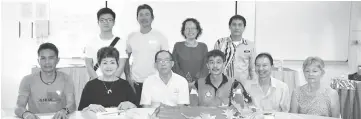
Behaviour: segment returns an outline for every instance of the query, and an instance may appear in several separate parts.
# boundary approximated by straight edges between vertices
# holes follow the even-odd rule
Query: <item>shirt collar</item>
[[[276,88],[276,84],[277,82],[275,81],[279,79],[276,79],[272,77],[271,78],[271,87]],[[259,86],[260,86],[258,79],[259,80],[258,78],[257,81],[254,81],[256,82],[251,85],[256,86],[254,85]]]
[[[218,88],[222,86],[224,84],[228,82],[228,80],[226,76],[222,73],[222,81]],[[212,74],[210,74],[206,77],[205,81],[205,85],[206,84],[210,85],[216,88],[212,83],[210,79],[210,75]]]
[[[156,78],[157,78],[162,81],[162,78],[161,80],[160,75],[158,71],[156,71],[155,74]],[[174,77],[175,74],[172,70],[171,73],[172,74],[168,82],[171,80],[172,80],[173,76]]]
[[[248,44],[246,40],[243,38],[242,38],[240,42],[241,42],[241,44],[247,45]],[[230,35],[228,38],[228,42],[232,42],[232,39]]]

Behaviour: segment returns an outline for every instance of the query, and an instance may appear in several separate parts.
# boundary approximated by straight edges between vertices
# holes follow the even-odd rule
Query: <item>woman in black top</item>
[[[135,101],[135,95],[129,83],[125,80],[115,76],[115,73],[118,67],[119,53],[117,49],[112,47],[102,47],[97,53],[98,62],[100,65],[99,71],[100,69],[102,71],[103,75],[95,79],[88,82],[85,86],[83,90],[78,110],[88,110],[96,112],[104,112],[105,108],[112,107],[118,107],[118,109],[123,109],[136,108]]]

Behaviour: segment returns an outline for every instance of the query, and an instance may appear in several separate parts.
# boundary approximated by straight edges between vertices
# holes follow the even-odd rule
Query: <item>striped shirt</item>
[[[232,41],[231,37],[229,37],[231,36],[218,39],[213,48],[221,51],[225,54],[226,58],[226,64],[224,72],[228,77],[238,79],[236,80],[252,79],[256,78],[255,67],[255,66],[254,62],[256,53],[255,52],[255,48],[254,43],[248,40],[244,39],[240,41]]]

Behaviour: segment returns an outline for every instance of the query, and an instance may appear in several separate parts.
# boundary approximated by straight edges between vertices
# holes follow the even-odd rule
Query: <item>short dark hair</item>
[[[157,59],[157,57],[158,55],[163,52],[166,52],[170,55],[171,61],[175,61],[173,59],[173,55],[167,50],[162,50],[158,51],[155,55],[155,63]]]
[[[211,50],[213,51],[209,51],[206,56],[207,58],[207,62],[209,62],[210,57],[217,57],[218,56],[222,58],[223,62],[227,61],[226,60],[225,55],[222,51],[218,50]]]
[[[136,15],[138,19],[138,15],[140,11],[140,10],[144,9],[148,9],[150,11],[152,19],[154,19],[154,16],[152,7],[151,7],[147,4],[142,4],[144,5],[139,5],[137,9],[137,15]]]
[[[118,65],[119,56],[119,52],[116,48],[108,46],[109,47],[102,47],[102,48],[98,50],[97,55],[98,64],[101,64],[101,60],[105,58],[115,58],[118,66],[119,64]]]
[[[255,61],[258,59],[264,57],[264,58],[268,58],[272,66],[273,66],[273,59],[271,55],[272,54],[266,53],[261,53],[257,55],[255,59]],[[256,63],[257,62],[255,62],[255,63]]]
[[[111,14],[113,17],[115,21],[116,15],[114,11],[113,13],[113,10],[109,8],[101,8],[97,13],[97,20],[99,20],[100,16],[104,14]]]
[[[229,21],[229,26],[230,26],[233,20],[242,20],[245,28],[246,26],[246,20],[243,16],[239,15],[235,15],[231,17]]]
[[[194,23],[195,24],[198,31],[198,34],[196,35],[196,39],[202,34],[202,30],[203,30],[200,25],[199,21],[194,18],[187,18],[184,22],[183,20],[181,31],[181,33],[184,37],[185,39],[186,37],[184,33],[185,27],[186,22],[190,21]]]
[[[54,51],[57,57],[58,57],[59,52],[58,49],[54,44],[50,43],[44,43],[40,45],[38,49],[38,57],[40,55],[40,51],[45,49],[49,49]]]

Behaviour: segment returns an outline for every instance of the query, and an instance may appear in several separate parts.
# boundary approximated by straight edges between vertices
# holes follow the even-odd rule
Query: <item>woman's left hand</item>
[[[124,110],[129,109],[136,108],[138,107],[134,104],[128,101],[124,101],[126,102],[121,102],[118,107],[119,110]]]

